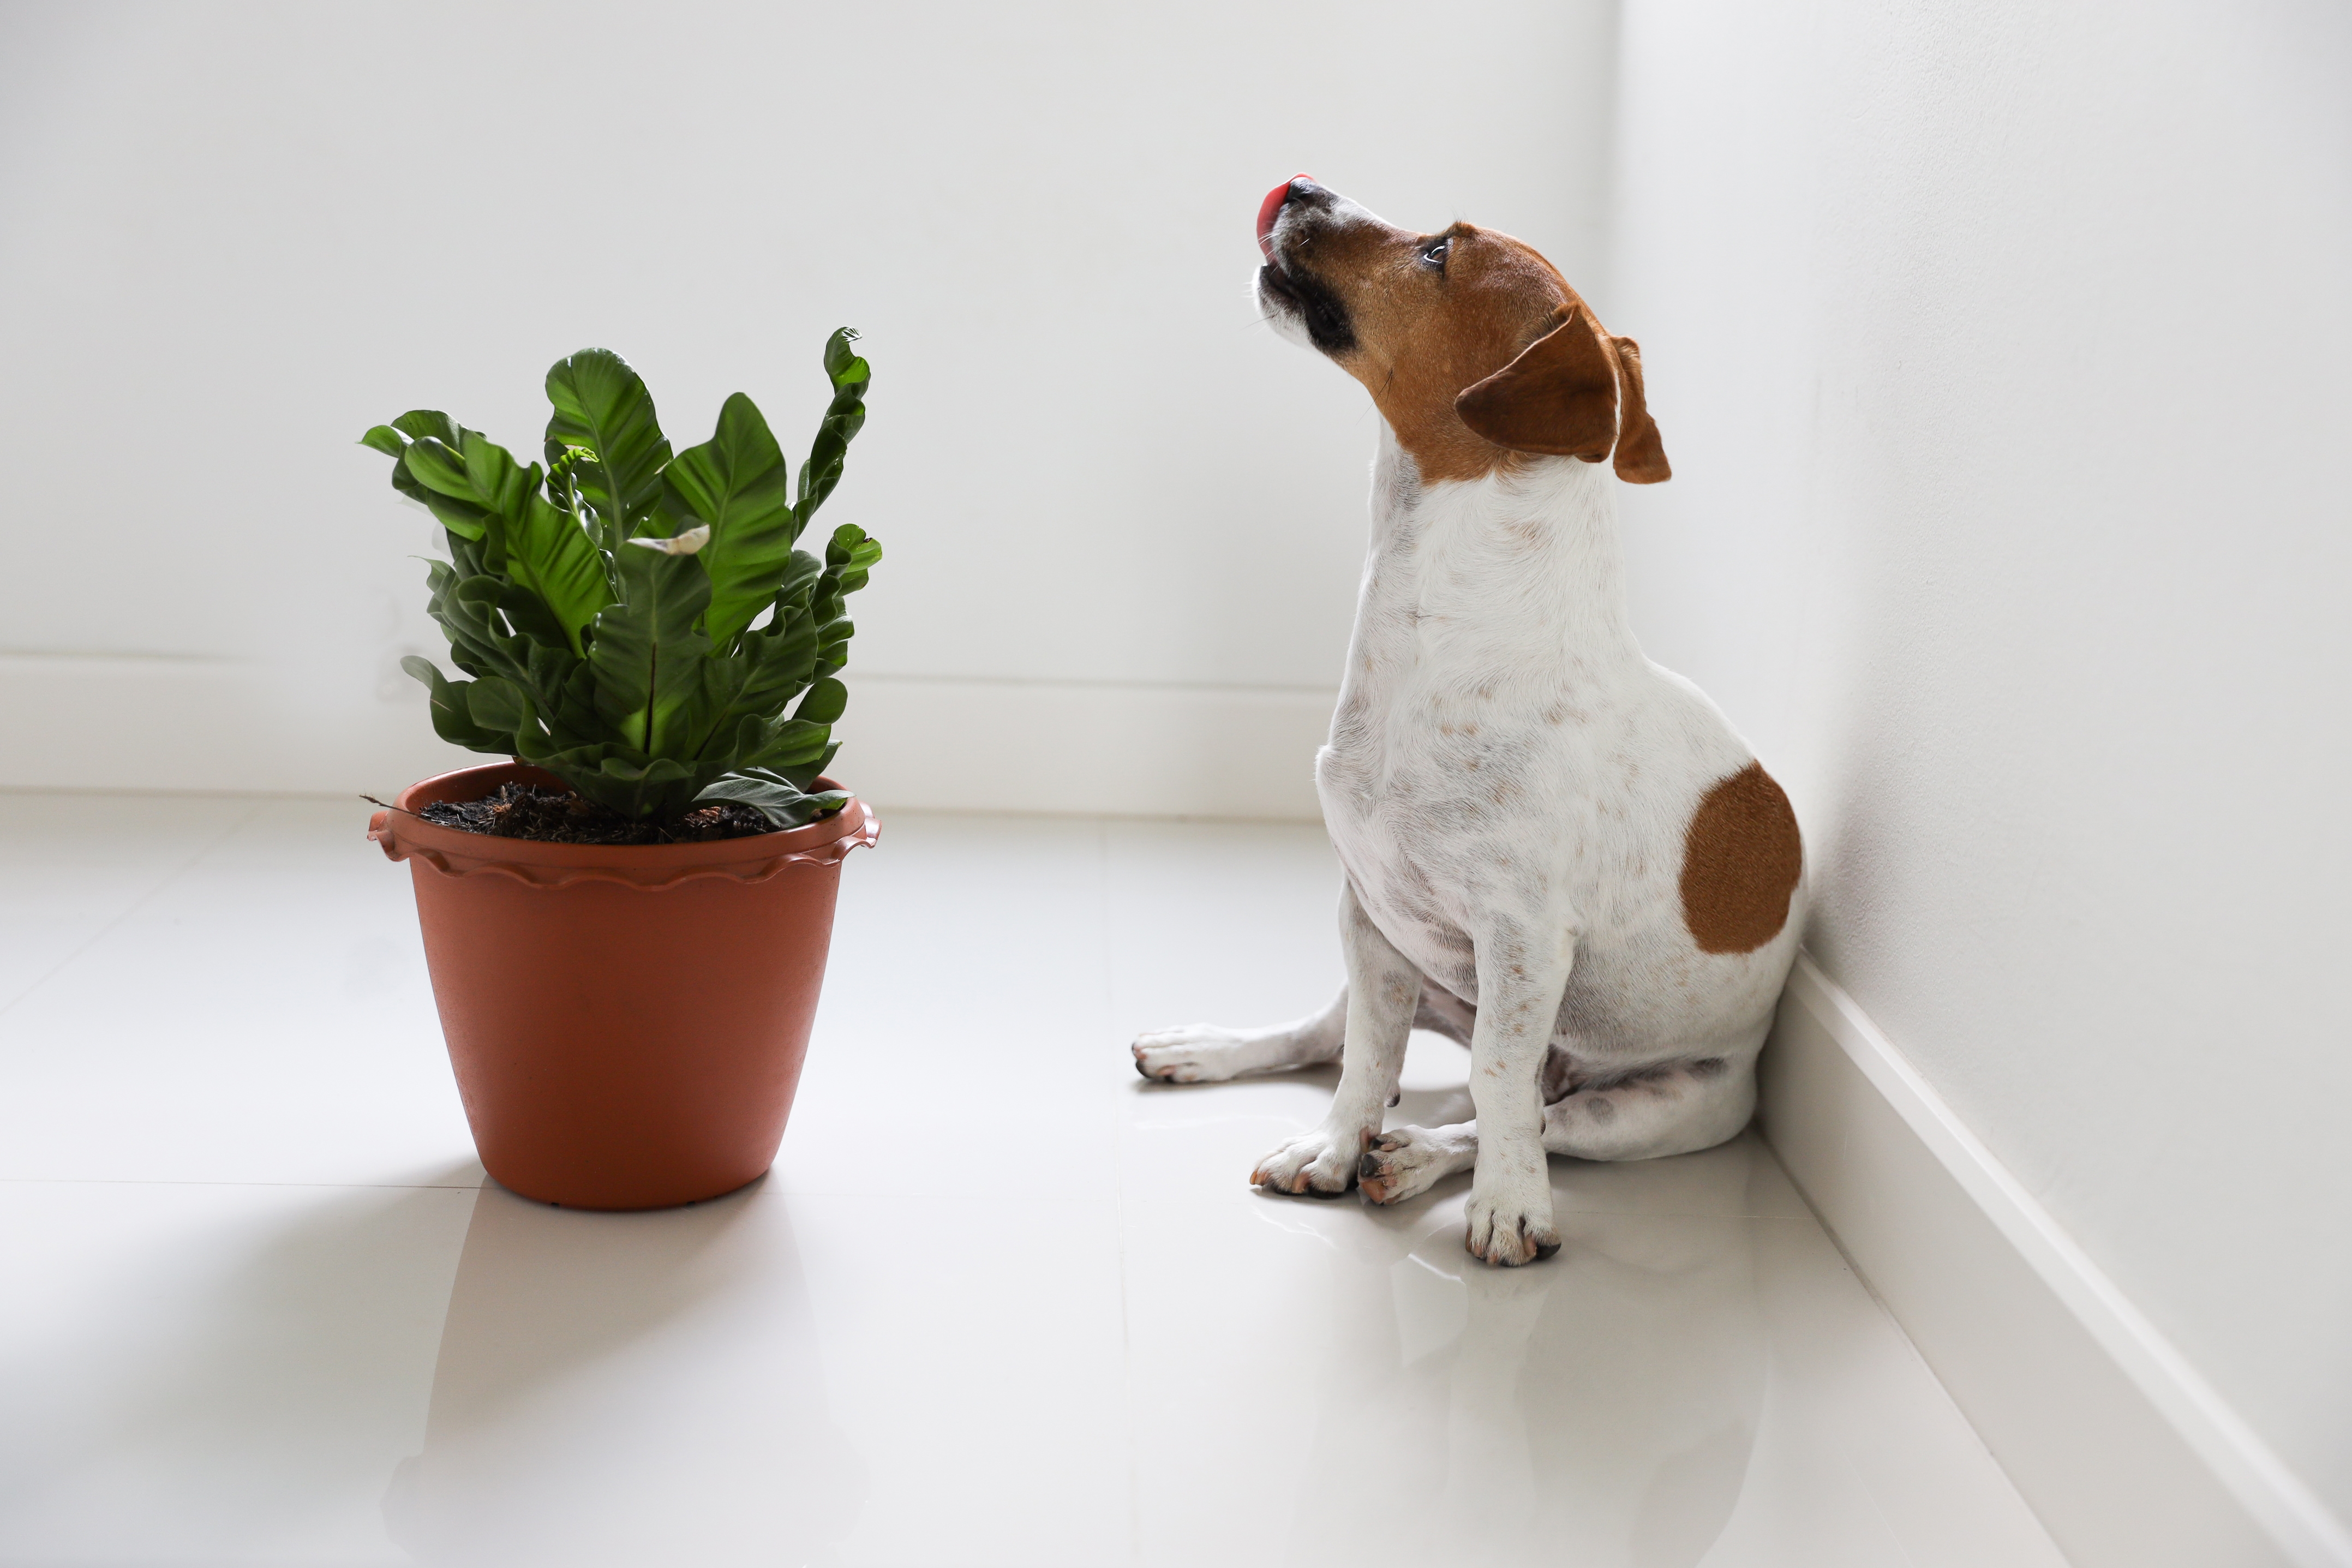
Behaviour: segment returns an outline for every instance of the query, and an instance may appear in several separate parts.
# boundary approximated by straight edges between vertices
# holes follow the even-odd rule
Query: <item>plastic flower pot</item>
[[[470,1130],[488,1174],[516,1194],[553,1205],[606,1210],[658,1208],[719,1195],[756,1179],[772,1164],[793,1101],[825,968],[841,863],[853,848],[876,842],[879,821],[861,800],[802,828],[733,839],[653,846],[565,845],[493,837],[435,826],[414,815],[433,801],[479,799],[511,779],[564,788],[552,775],[522,764],[465,768],[411,785],[368,829],[389,858],[409,863],[436,1000]]]

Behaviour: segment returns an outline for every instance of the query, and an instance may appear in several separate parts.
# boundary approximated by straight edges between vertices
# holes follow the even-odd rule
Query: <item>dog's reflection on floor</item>
[[[1493,1270],[1465,1254],[1444,1190],[1393,1228],[1360,1223],[1317,1228],[1339,1245],[1334,1258],[1319,1431],[1299,1434],[1300,1484],[1322,1495],[1298,1509],[1287,1559],[1302,1563],[1356,1553],[1408,1552],[1429,1563],[1632,1564],[1638,1568],[1691,1568],[1721,1535],[1742,1492],[1764,1399],[1768,1355],[1753,1227],[1745,1201],[1763,1153],[1747,1139],[1701,1153],[1623,1166],[1556,1163],[1563,1251],[1531,1269]]]
[[[1336,1553],[1417,1553],[1421,1562],[1694,1568],[1723,1532],[1739,1500],[1762,1415],[1769,1357],[1756,1230],[1751,1188],[1769,1173],[1770,1155],[1745,1138],[1705,1153],[1622,1165],[1554,1164],[1563,1252],[1526,1270],[1481,1267],[1461,1248],[1458,1183],[1394,1210],[1262,1200],[1265,1218],[1316,1234],[1284,1305],[1297,1358],[1321,1368],[1312,1405],[1290,1431],[1234,1438],[1283,1458],[1291,1537],[1265,1543],[1278,1559],[1325,1563]],[[436,1367],[424,1452],[403,1466],[384,1503],[394,1541],[428,1565],[827,1563],[856,1524],[866,1500],[866,1473],[833,1421],[800,1258],[782,1198],[756,1190],[691,1209],[625,1216],[550,1209],[486,1187],[472,1216]],[[1181,1505],[1215,1511],[1213,1496]]]
[[[384,1501],[394,1540],[425,1564],[465,1565],[823,1563],[856,1521],[866,1489],[864,1470],[827,1415],[822,1363],[785,1203],[758,1186],[694,1207],[646,1214],[596,1214],[540,1205],[486,1184],[471,1218],[438,1355],[423,1453],[401,1466]]]

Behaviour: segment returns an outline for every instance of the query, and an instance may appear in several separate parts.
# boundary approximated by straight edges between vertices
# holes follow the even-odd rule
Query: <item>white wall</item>
[[[2352,772],[2352,491],[2344,473],[2352,422],[2352,12],[2324,3],[2015,4],[1832,0],[1797,10],[1719,0],[1627,0],[1608,323],[1639,338],[1675,481],[1626,497],[1638,625],[1653,654],[1710,689],[1790,788],[1807,831],[1817,900],[1811,947],[1996,1153],[2309,1484],[2352,1517],[2352,1191],[2343,1129],[2352,1099],[2352,825],[2343,804]]]
[[[729,391],[751,391],[793,449],[823,407],[816,351],[833,325],[858,324],[877,371],[870,421],[827,518],[865,523],[889,552],[862,601],[841,773],[890,803],[1313,814],[1310,754],[1328,720],[1360,558],[1372,414],[1351,383],[1254,324],[1249,226],[1263,192],[1305,168],[1405,222],[1435,227],[1465,214],[1525,234],[1574,270],[1597,258],[1614,8],[1482,0],[1433,28],[1424,5],[1226,3],[1133,7],[1033,5],[16,5],[0,10],[0,432],[13,525],[0,597],[0,782],[385,791],[445,760],[398,656],[440,646],[420,606],[425,521],[395,502],[360,431],[412,405],[442,406],[514,447],[536,448],[545,366],[580,345],[614,346],[646,373],[674,439],[700,439]]]
[[[816,412],[815,345],[839,321],[866,328],[878,390],[834,515],[873,527],[891,551],[865,602],[843,773],[887,802],[1301,813],[1359,565],[1371,413],[1350,384],[1252,324],[1244,226],[1262,190],[1303,167],[1410,224],[1473,216],[1534,239],[1643,343],[1676,481],[1626,496],[1639,623],[1654,652],[1716,693],[1798,799],[1818,887],[1812,948],[1993,1149],[2315,1487],[2352,1513],[2352,1195],[2336,1127],[2352,1095],[2347,708],[2352,675],[2344,447],[2352,425],[2352,32],[2332,4],[1811,5],[1652,0],[1557,5],[1474,6],[1202,5],[1174,7],[16,5],[0,9],[0,430],[12,518],[0,589],[0,782],[385,791],[441,760],[397,655],[435,645],[409,553],[427,539],[354,436],[419,402],[529,446],[544,364],[589,342],[630,353],[686,438],[739,386],[795,432]]]

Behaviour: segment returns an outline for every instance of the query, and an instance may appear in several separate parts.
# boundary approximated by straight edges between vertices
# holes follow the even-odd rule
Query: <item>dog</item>
[[[1558,1251],[1547,1155],[1612,1161],[1687,1153],[1732,1139],[1754,1113],[1754,1066],[1795,952],[1805,905],[1801,836],[1787,798],[1720,711],[1695,685],[1644,658],[1627,622],[1613,486],[1670,478],[1634,341],[1611,335],[1558,270],[1525,242],[1461,222],[1433,235],[1402,230],[1302,174],[1270,192],[1260,207],[1255,297],[1280,335],[1318,351],[1366,386],[1383,419],[1373,476],[1371,541],[1338,706],[1315,773],[1325,821],[1345,876],[1339,917],[1347,984],[1322,1013],[1273,1028],[1195,1026],[1141,1035],[1131,1051],[1147,1079],[1190,1084],[1340,1060],[1339,1084],[1324,1121],[1261,1159],[1250,1180],[1271,1193],[1405,1200],[1468,1167],[1467,1250],[1490,1265],[1520,1266]],[[1467,1045],[1475,1122],[1382,1130],[1414,1027]]]

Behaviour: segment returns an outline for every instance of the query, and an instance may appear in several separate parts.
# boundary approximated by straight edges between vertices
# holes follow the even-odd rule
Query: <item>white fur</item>
[[[1237,1031],[1200,1026],[1141,1036],[1133,1051],[1147,1078],[1199,1082],[1342,1058],[1342,1079],[1325,1121],[1263,1159],[1252,1179],[1276,1192],[1335,1194],[1360,1181],[1374,1202],[1396,1202],[1475,1164],[1467,1247],[1490,1263],[1525,1263],[1557,1247],[1546,1152],[1606,1161],[1708,1148],[1740,1131],[1754,1109],[1753,1065],[1792,958],[1804,908],[1801,885],[1780,934],[1747,954],[1704,953],[1686,927],[1679,894],[1685,833],[1701,796],[1754,758],[1720,712],[1693,684],[1644,658],[1627,625],[1610,466],[1548,458],[1482,479],[1423,485],[1385,425],[1373,484],[1373,535],[1339,705],[1316,774],[1326,822],[1345,872],[1340,922],[1349,987],[1326,1012],[1279,1028]],[[1469,1037],[1475,1124],[1381,1131],[1414,1026]]]

